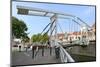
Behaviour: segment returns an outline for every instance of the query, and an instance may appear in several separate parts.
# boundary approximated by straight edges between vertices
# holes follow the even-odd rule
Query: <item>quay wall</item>
[[[96,57],[96,43],[94,42],[92,43],[89,44],[89,45],[82,47],[84,46],[75,46],[66,48],[67,51],[72,54],[82,55],[87,56],[91,56]]]

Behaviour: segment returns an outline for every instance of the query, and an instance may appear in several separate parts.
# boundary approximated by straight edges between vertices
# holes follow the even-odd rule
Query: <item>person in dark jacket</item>
[[[21,45],[19,45],[19,52],[21,52]]]
[[[59,46],[55,46],[55,50],[56,58],[57,60],[60,56],[60,47]]]
[[[50,41],[48,39],[48,43],[50,50],[50,55],[52,55],[52,48],[50,44]]]
[[[34,56],[35,46],[32,46],[32,57],[34,60]]]

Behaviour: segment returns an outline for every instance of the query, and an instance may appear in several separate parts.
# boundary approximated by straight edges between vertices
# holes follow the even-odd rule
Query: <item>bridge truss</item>
[[[50,19],[50,23],[45,27],[41,33],[42,34],[47,28],[48,26],[49,28],[46,32],[46,33],[50,32],[50,39],[49,40],[52,47],[55,46],[59,46],[61,51],[61,56],[62,62],[68,62],[67,60],[69,58],[69,62],[75,62],[74,61],[70,56],[69,56],[67,52],[65,52],[65,51],[62,47],[58,42],[57,29],[57,23],[59,18],[62,19],[70,20],[77,24],[79,26],[80,26],[81,29],[82,27],[81,32],[81,40],[75,41],[77,42],[72,42],[73,45],[75,43],[76,45],[76,43],[80,45],[81,43],[81,45],[86,44],[87,46],[89,42],[88,39],[83,37],[85,32],[86,33],[87,33],[86,37],[88,37],[88,30],[92,29],[90,28],[92,27],[88,25],[88,24],[78,17],[74,15],[64,13],[56,11],[52,11],[38,8],[32,8],[34,7],[30,8],[32,7],[21,6],[17,6],[18,12],[18,14],[25,15],[38,16],[45,17],[49,17]],[[52,39],[53,34],[54,32],[54,39]],[[65,55],[66,57],[64,57]],[[67,59],[66,58],[67,57]]]

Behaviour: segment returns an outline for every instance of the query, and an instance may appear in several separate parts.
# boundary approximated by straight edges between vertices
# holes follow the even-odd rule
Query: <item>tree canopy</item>
[[[28,30],[27,25],[23,22],[25,21],[20,20],[15,17],[12,17],[12,33],[13,37],[18,38],[22,38],[24,40],[22,41],[26,41],[25,42],[29,40],[28,34],[25,32]]]
[[[32,42],[39,42],[46,43],[44,42],[48,41],[49,37],[47,33],[46,33],[42,35],[39,33],[38,34],[34,34],[31,38]]]

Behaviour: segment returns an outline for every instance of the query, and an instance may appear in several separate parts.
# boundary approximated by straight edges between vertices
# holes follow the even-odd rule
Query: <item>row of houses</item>
[[[95,22],[92,26],[92,28],[86,32],[77,31],[73,32],[69,32],[68,34],[68,32],[62,33],[58,33],[57,35],[57,39],[60,41],[69,41],[80,40],[82,37],[87,38],[88,38],[89,41],[93,41],[94,40],[95,42],[96,33],[96,29]],[[18,44],[22,43],[21,42],[21,40],[19,39],[14,39],[12,42],[12,46]],[[54,35],[53,37],[52,35],[52,39],[55,39]],[[25,43],[24,46],[28,44],[30,43]]]
[[[90,41],[95,41],[96,33],[96,31],[95,22],[92,26],[92,28],[86,32],[79,31],[71,32],[67,33],[69,32],[62,33],[58,33],[57,35],[57,39],[61,41],[69,41],[72,40],[70,41],[79,40],[83,37],[84,38],[86,38]]]

